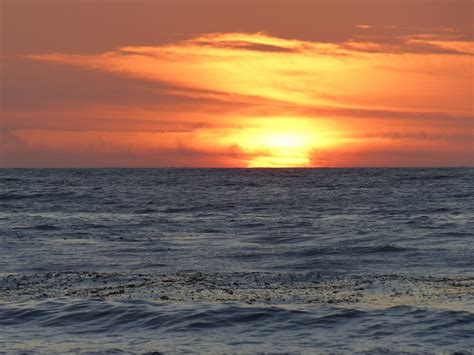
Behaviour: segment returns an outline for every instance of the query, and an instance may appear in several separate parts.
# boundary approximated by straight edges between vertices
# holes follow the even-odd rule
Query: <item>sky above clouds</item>
[[[472,3],[465,1],[276,1],[203,1],[55,0],[0,0],[2,16],[0,167],[96,167],[100,166],[187,167],[321,167],[344,166],[474,166],[473,61],[473,42]]]

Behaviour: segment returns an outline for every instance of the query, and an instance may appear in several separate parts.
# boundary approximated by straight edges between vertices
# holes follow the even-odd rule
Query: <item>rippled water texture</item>
[[[221,352],[236,351],[353,352],[372,353],[403,351],[411,353],[469,351],[474,347],[474,202],[471,194],[474,169],[142,169],[14,170],[0,169],[0,349],[50,352],[130,352],[175,351]]]

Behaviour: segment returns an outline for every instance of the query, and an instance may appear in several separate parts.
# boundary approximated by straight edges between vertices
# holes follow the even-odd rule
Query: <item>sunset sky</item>
[[[1,56],[0,167],[328,167],[391,166],[474,166],[473,61],[473,3],[469,1],[424,1],[254,0],[147,0],[1,0]]]

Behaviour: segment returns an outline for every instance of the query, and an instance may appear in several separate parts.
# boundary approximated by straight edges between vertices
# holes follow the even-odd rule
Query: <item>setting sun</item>
[[[307,167],[311,166],[312,154],[315,149],[328,145],[330,141],[328,137],[322,134],[322,130],[315,125],[312,121],[291,117],[293,118],[276,118],[257,121],[260,124],[255,124],[249,128],[245,128],[238,132],[232,135],[228,135],[224,140],[223,144],[236,144],[250,157],[247,162],[247,167]]]
[[[279,131],[275,132],[256,132],[254,137],[249,137],[250,141],[243,144],[258,151],[254,159],[251,160],[248,167],[304,167],[310,165],[311,139],[310,134],[303,132],[290,132]]]

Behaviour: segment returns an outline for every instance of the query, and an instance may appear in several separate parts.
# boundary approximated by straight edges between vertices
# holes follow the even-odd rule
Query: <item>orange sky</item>
[[[402,8],[393,1],[261,1],[258,6],[246,0],[215,3],[211,1],[71,1],[67,7],[59,2],[41,0],[27,1],[0,0],[4,17],[2,57],[2,104],[0,134],[0,166],[33,167],[129,166],[158,167],[280,167],[375,166],[474,166],[473,75],[473,31],[470,2],[440,2],[411,1]]]

